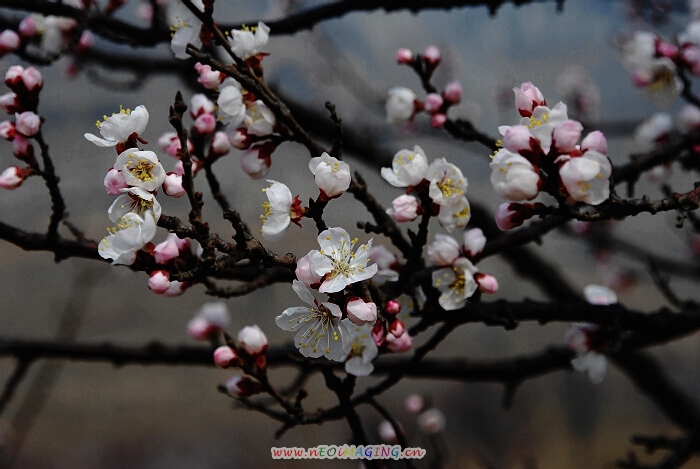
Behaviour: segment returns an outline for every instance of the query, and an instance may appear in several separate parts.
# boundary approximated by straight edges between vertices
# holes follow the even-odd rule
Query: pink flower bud
[[[220,72],[212,70],[211,66],[201,64],[199,62],[195,64],[195,69],[199,75],[198,82],[208,89],[214,89],[218,87],[223,81],[226,76]]]
[[[236,375],[229,379],[226,383],[226,390],[229,395],[236,398],[247,398],[260,392],[261,388],[260,383],[256,382],[245,376]]]
[[[459,103],[461,100],[463,90],[460,81],[453,81],[447,84],[443,92],[443,97],[448,103],[455,104]]]
[[[580,138],[583,127],[581,123],[570,119],[561,123],[554,128],[552,136],[554,145],[560,153],[569,153],[576,149],[576,144]]]
[[[266,336],[263,332],[256,324],[252,326],[247,326],[240,330],[237,337],[240,345],[249,355],[256,356],[264,353],[268,346],[268,340]]]
[[[175,236],[176,239],[178,237],[172,233],[169,235],[167,240],[160,243],[154,248],[153,253],[156,263],[162,265],[179,256],[179,250],[177,244],[170,236]]]
[[[136,10],[136,14],[137,18],[143,22],[151,22],[153,18],[154,10],[152,4],[142,3],[138,3]]]
[[[441,53],[438,47],[433,45],[429,45],[424,51],[423,58],[429,70],[434,70],[441,61]]]
[[[0,96],[0,106],[9,114],[14,114],[20,110],[20,104],[17,95],[13,92],[8,92]]]
[[[33,67],[29,67],[26,69],[24,69],[21,75],[21,78],[25,88],[31,93],[38,93],[42,89],[44,81],[43,82],[43,77],[37,69]]]
[[[30,137],[36,135],[39,131],[41,123],[41,120],[39,116],[32,112],[27,111],[16,115],[16,128],[19,132],[25,136]]]
[[[361,326],[368,324],[374,324],[377,319],[377,306],[367,298],[351,297],[346,304],[346,312],[349,320],[356,325]]]
[[[476,256],[481,253],[487,241],[485,236],[480,228],[476,228],[465,231],[463,235],[463,247],[465,252],[468,256],[472,258]]]
[[[656,50],[659,55],[673,59],[675,58],[678,53],[678,48],[676,45],[659,41],[656,45]]]
[[[17,133],[12,140],[13,150],[13,155],[17,158],[23,161],[30,161],[34,159],[34,152],[33,147],[30,141],[25,137]]]
[[[106,175],[104,179],[104,185],[106,192],[110,195],[122,195],[122,189],[129,187],[125,180],[124,176],[122,172],[113,168],[111,168]]]
[[[20,23],[18,29],[20,35],[24,38],[30,38],[34,37],[37,33],[37,26],[35,18],[32,16],[26,16]]]
[[[215,131],[217,122],[217,120],[214,114],[208,113],[203,113],[198,116],[194,121],[193,126],[196,132],[201,135],[207,135]]]
[[[213,155],[218,156],[222,156],[228,154],[232,146],[225,132],[221,131],[217,131],[214,135],[210,143],[210,150]]]
[[[414,59],[414,52],[409,49],[405,48],[401,48],[397,50],[396,56],[396,60],[398,64],[409,64],[413,63]]]
[[[401,309],[401,305],[398,301],[394,300],[389,300],[385,305],[384,310],[387,314],[391,315],[395,315],[399,313]]]
[[[160,149],[169,155],[173,157],[177,157],[177,153],[181,148],[181,146],[179,138],[175,132],[165,132],[158,140],[158,145]],[[192,143],[188,140],[187,142],[188,146],[188,150],[191,154],[194,148]]]
[[[29,175],[29,171],[24,171],[16,166],[11,166],[6,169],[0,175],[0,188],[11,190],[16,188],[20,186],[28,175]]]
[[[512,152],[517,153],[524,150],[533,150],[536,140],[528,128],[523,125],[515,125],[507,128],[503,136],[503,147]]]
[[[447,120],[447,116],[446,115],[442,113],[438,113],[433,115],[430,122],[432,127],[435,128],[442,128]]]
[[[204,318],[200,317],[196,317],[189,321],[187,327],[188,335],[192,338],[196,340],[209,340],[212,334],[212,329],[210,324]]]
[[[386,329],[381,321],[377,321],[373,327],[371,334],[373,340],[377,346],[377,347],[381,346],[384,342],[386,338]]]
[[[20,37],[14,30],[3,30],[0,34],[0,51],[1,53],[13,51],[18,49],[21,43]]]
[[[392,208],[387,209],[387,213],[395,220],[398,222],[406,222],[415,220],[417,217],[420,204],[417,198],[410,195],[404,194],[392,200]]]
[[[19,65],[14,65],[9,67],[6,73],[5,78],[5,84],[10,88],[12,88],[18,84],[22,79],[22,73],[25,69]]]
[[[186,192],[182,184],[182,175],[171,172],[166,174],[166,177],[163,184],[163,189],[166,195],[173,197],[178,198],[182,197]]]
[[[443,431],[445,427],[445,417],[442,411],[436,408],[431,408],[420,414],[417,418],[417,422],[420,429],[427,434],[434,434]]]
[[[168,272],[162,270],[158,270],[152,272],[149,277],[148,284],[149,289],[157,294],[164,294],[168,289],[170,285],[169,275]]]
[[[231,347],[225,345],[221,346],[214,350],[213,355],[214,362],[217,367],[224,369],[229,368],[233,366],[238,366],[239,360],[235,352]]]
[[[430,93],[425,97],[424,105],[426,112],[433,114],[440,110],[443,104],[443,97],[436,93]]]
[[[311,269],[308,255],[306,255],[301,258],[297,260],[297,266],[295,272],[298,280],[305,284],[308,287],[312,288],[317,287],[320,283],[322,277],[315,274]]]
[[[14,123],[9,121],[0,122],[0,138],[10,141],[15,137],[16,133],[16,128]]]
[[[436,266],[449,266],[456,260],[459,255],[460,246],[458,242],[453,238],[449,236],[441,234],[436,234],[433,242],[428,245],[427,250],[428,259]]]
[[[386,349],[391,352],[396,353],[401,353],[409,351],[413,347],[413,342],[411,336],[406,332],[399,337],[398,338],[391,334],[387,334],[385,339],[386,343]]]
[[[503,232],[522,225],[524,221],[530,218],[534,214],[529,214],[525,211],[521,210],[527,204],[509,203],[504,203],[498,207],[495,218],[497,225]]]
[[[240,150],[245,150],[249,148],[251,144],[251,140],[248,133],[246,128],[238,128],[240,129],[227,130],[228,139],[232,146]]]
[[[489,294],[493,294],[497,292],[499,286],[497,280],[493,275],[481,273],[474,274],[474,278],[478,284],[478,287],[481,292]]]
[[[241,166],[244,172],[254,179],[260,179],[266,176],[271,165],[271,158],[270,158],[272,151],[268,150],[270,145],[264,144],[252,146],[241,155]],[[271,144],[273,151],[276,146],[277,145]]]
[[[515,95],[515,105],[522,117],[530,117],[535,107],[546,105],[546,102],[540,90],[530,82],[527,82],[522,84],[520,88],[513,88]]]
[[[405,399],[404,403],[406,411],[412,414],[417,414],[421,412],[424,408],[425,404],[425,400],[421,395],[417,394],[409,394]]]
[[[601,131],[593,131],[586,136],[581,143],[581,151],[585,153],[586,151],[591,150],[596,151],[602,154],[607,154],[607,143],[606,139]]]
[[[191,117],[194,119],[203,114],[213,114],[215,110],[215,105],[205,94],[199,93],[192,96],[191,100],[190,113]]]
[[[388,329],[389,334],[394,336],[395,338],[399,338],[404,334],[406,330],[405,325],[401,320],[396,319],[390,323]]]

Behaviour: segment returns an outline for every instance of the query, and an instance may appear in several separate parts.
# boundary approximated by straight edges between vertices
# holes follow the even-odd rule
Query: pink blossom
[[[215,131],[217,122],[216,116],[211,113],[202,113],[194,120],[193,126],[194,130],[200,135],[208,135]]]
[[[211,66],[202,64],[198,62],[194,65],[195,69],[199,75],[198,82],[208,89],[215,89],[224,81],[225,75],[218,71],[213,70]]]
[[[434,70],[441,61],[441,54],[440,50],[437,46],[433,45],[428,45],[423,54],[423,58],[427,65],[429,70]]]
[[[246,398],[261,392],[261,384],[245,376],[236,375],[229,379],[226,383],[226,390],[229,395],[236,398]]]
[[[10,141],[15,137],[16,133],[16,128],[14,123],[9,121],[2,121],[0,124],[0,138]]]
[[[443,99],[441,95],[436,93],[431,93],[426,96],[424,101],[425,111],[431,114],[433,114],[440,110],[443,104]]]
[[[414,60],[414,52],[409,49],[405,48],[401,48],[397,50],[396,56],[396,60],[398,64],[411,64]]]
[[[239,361],[237,356],[235,352],[230,346],[225,345],[221,346],[214,350],[213,354],[213,358],[216,366],[223,369],[229,368],[237,365]]]
[[[192,96],[190,106],[190,116],[194,119],[203,114],[213,114],[215,110],[215,105],[204,93],[198,93]]]
[[[417,420],[419,428],[426,434],[434,434],[443,431],[445,427],[445,416],[443,412],[436,408],[430,408],[421,413],[418,417]]]
[[[386,302],[384,309],[385,312],[390,315],[395,315],[399,313],[401,309],[401,305],[398,301],[394,300],[390,300]]]
[[[309,258],[308,254],[297,260],[297,266],[295,270],[296,275],[298,280],[305,284],[308,287],[313,288],[319,286],[321,281],[322,276],[316,275],[310,267]]]
[[[122,172],[111,167],[105,176],[104,181],[104,186],[107,194],[112,195],[122,195],[122,189],[129,187],[125,180],[124,176]]]
[[[241,156],[241,166],[244,172],[254,179],[260,179],[266,176],[271,165],[271,154],[277,146],[271,142],[267,142],[262,144],[254,145],[245,151]]]
[[[182,184],[182,175],[172,172],[167,173],[165,179],[163,183],[163,189],[166,195],[173,197],[178,198],[182,197],[186,192]]]
[[[570,119],[561,123],[554,128],[552,136],[554,145],[560,153],[569,153],[576,149],[576,144],[580,138],[583,127],[581,123]]]
[[[380,346],[384,343],[386,336],[386,329],[381,321],[377,321],[373,327],[371,333],[372,338],[378,348]]]
[[[229,141],[228,137],[225,132],[221,131],[217,131],[211,140],[210,145],[210,150],[213,155],[218,156],[222,156],[228,154],[232,147]]]
[[[447,121],[447,116],[443,113],[438,113],[431,116],[430,122],[432,127],[435,128],[442,128]]]
[[[392,200],[392,207],[385,212],[390,215],[395,220],[398,222],[407,222],[415,220],[417,217],[420,204],[417,198],[410,195],[404,194]]]
[[[497,279],[493,275],[489,274],[479,273],[475,273],[474,278],[478,285],[479,290],[484,293],[493,294],[497,292],[499,287]]]
[[[165,264],[171,260],[177,258],[179,255],[179,251],[178,246],[175,240],[178,236],[173,233],[170,233],[165,241],[161,242],[154,248],[153,253],[155,260],[157,264]]]
[[[391,334],[387,334],[385,340],[387,350],[394,353],[401,353],[409,351],[413,347],[413,342],[412,337],[407,333],[409,332],[405,332],[398,338]]]
[[[398,319],[394,319],[389,325],[387,330],[389,334],[397,338],[401,337],[405,333],[406,329],[405,325],[402,321]]]
[[[522,225],[525,220],[529,219],[533,215],[529,215],[527,211],[520,210],[525,206],[530,204],[504,203],[498,207],[495,218],[497,225],[503,232]]]
[[[256,325],[251,326],[246,326],[239,331],[237,338],[240,345],[249,355],[256,356],[264,353],[268,346],[268,339],[261,329]]]
[[[10,166],[4,170],[0,176],[0,188],[11,190],[16,188],[20,186],[28,175],[29,173],[24,171],[16,166]]]
[[[404,403],[406,411],[412,414],[417,414],[423,410],[425,405],[425,400],[421,395],[417,394],[410,394],[405,398]]]
[[[427,250],[428,259],[436,266],[449,266],[456,260],[459,255],[460,247],[458,242],[453,238],[449,236],[441,234],[436,234],[433,242],[428,245]]]
[[[361,326],[365,324],[374,324],[377,318],[377,307],[372,301],[366,298],[352,297],[346,302],[346,311],[348,319],[356,325]]]
[[[25,136],[30,137],[36,135],[39,131],[41,123],[41,120],[38,115],[33,112],[27,111],[20,114],[16,114],[16,123],[15,123],[17,131],[18,131]]]
[[[533,150],[535,145],[537,142],[535,138],[530,131],[525,125],[515,125],[507,128],[504,133],[502,143],[504,148],[512,152],[517,153],[526,150]]]
[[[513,88],[515,95],[515,105],[522,117],[530,117],[534,109],[539,106],[545,106],[546,102],[544,97],[538,88],[530,82],[524,82],[520,88]]]
[[[0,96],[0,106],[9,114],[14,114],[21,109],[20,106],[21,106],[17,96],[14,92],[8,92]]]
[[[246,128],[231,129],[232,128],[228,127],[227,134],[229,141],[234,148],[241,150],[245,150],[249,148],[252,142],[250,137]]]
[[[20,37],[14,30],[3,30],[0,34],[0,53],[10,52],[18,49],[21,43]]]
[[[26,16],[20,23],[18,29],[20,35],[24,38],[31,38],[36,35],[38,30],[35,18],[32,16]]]
[[[603,154],[607,154],[607,143],[606,139],[601,131],[593,131],[586,136],[581,143],[581,151],[585,153],[586,151],[591,150],[596,151]]]
[[[150,290],[157,294],[164,294],[168,289],[170,284],[169,275],[167,271],[159,270],[151,272],[148,282],[148,286]]]
[[[446,101],[451,104],[456,104],[460,102],[462,95],[462,87],[460,81],[453,81],[447,84],[443,92],[443,96]]]

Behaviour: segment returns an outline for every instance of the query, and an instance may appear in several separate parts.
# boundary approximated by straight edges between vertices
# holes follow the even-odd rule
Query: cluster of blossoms
[[[7,120],[0,122],[0,137],[12,143],[12,151],[15,158],[26,165],[22,167],[13,165],[6,168],[0,175],[0,187],[6,189],[14,189],[20,186],[26,178],[39,169],[31,141],[40,131],[42,120],[36,113],[40,91],[43,86],[43,78],[40,72],[33,67],[25,68],[15,64],[7,70],[5,77],[5,84],[11,91],[0,96],[0,106],[10,115],[14,116],[14,121]]]
[[[243,89],[239,83],[208,65],[197,63],[195,69],[199,76],[198,80],[201,85],[215,95],[215,102],[203,113],[196,116],[195,127],[200,134],[207,134],[215,132],[217,121],[227,125],[226,132],[215,138],[220,145],[232,146],[243,151],[241,158],[241,167],[253,179],[265,178],[271,165],[271,155],[284,138],[278,133],[280,129],[274,114],[264,103],[253,94]],[[169,23],[172,33],[171,47],[177,59],[187,59],[186,47],[189,43],[199,48],[202,44],[202,37],[206,38],[211,34],[206,34],[201,21],[191,11],[178,1],[171,10]],[[250,67],[261,71],[261,60],[266,55],[263,51],[268,41],[270,28],[260,21],[256,27],[245,27],[241,30],[232,30],[230,34],[230,46],[235,55]],[[192,3],[203,12],[204,9],[201,0],[197,0]],[[214,118],[214,109],[218,110],[218,118]]]
[[[678,75],[679,71],[686,71],[695,76],[700,76],[700,21],[694,18],[685,29],[675,37],[674,42],[667,42],[655,33],[638,31],[625,41],[622,47],[622,62],[632,76],[633,82],[636,86],[644,90],[649,99],[664,107],[671,107],[681,92],[683,87],[682,81]]]
[[[576,357],[571,360],[572,367],[577,371],[586,373],[592,383],[597,384],[603,381],[607,366],[604,350],[608,345],[607,331],[596,324],[574,324],[565,336],[569,348],[576,353]],[[598,285],[589,285],[584,288],[584,295],[588,303],[594,305],[611,305],[617,303],[617,296],[613,291],[606,287]]]
[[[417,113],[424,111],[431,116],[431,125],[436,128],[441,128],[447,120],[447,112],[450,107],[459,103],[462,96],[462,87],[458,81],[449,82],[441,93],[429,93],[423,101],[418,100],[414,91],[405,87],[394,87],[389,89],[385,106],[388,123],[402,124],[413,120]],[[428,46],[423,54],[419,55],[408,49],[403,48],[398,50],[396,57],[397,63],[410,66],[418,72],[421,76],[430,77],[441,61],[441,52],[436,46]]]
[[[406,194],[398,197],[392,202],[392,208],[387,211],[396,221],[403,222],[412,221],[425,210],[430,210],[437,215],[439,223],[449,231],[466,227],[471,215],[469,202],[466,197],[468,182],[458,167],[448,162],[443,158],[437,159],[428,165],[426,154],[418,145],[412,151],[405,149],[396,153],[392,162],[392,168],[382,168],[381,175],[390,184],[395,187],[406,188]]]
[[[428,245],[427,252],[429,260],[436,266],[445,267],[432,273],[432,284],[442,293],[438,300],[441,307],[446,310],[454,310],[462,308],[467,298],[471,297],[479,289],[482,293],[494,294],[498,289],[498,282],[494,276],[479,272],[472,262],[481,252],[486,243],[486,239],[481,229],[476,228],[464,231],[462,244],[450,236],[437,234],[433,242]]]
[[[560,102],[550,109],[538,88],[528,82],[514,89],[516,107],[522,118],[519,125],[498,127],[503,137],[490,165],[492,169],[491,181],[495,191],[503,197],[513,202],[533,199],[543,192],[550,194],[561,204],[581,202],[593,205],[601,204],[609,198],[612,167],[607,155],[607,141],[600,131],[591,132],[578,145],[583,129],[582,123],[568,118],[566,105]],[[504,230],[518,226],[545,207],[541,204],[529,204],[507,203],[500,206],[496,216],[497,225]]]

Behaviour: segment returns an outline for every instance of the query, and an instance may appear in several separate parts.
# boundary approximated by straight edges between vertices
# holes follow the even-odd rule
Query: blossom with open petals
[[[351,181],[350,168],[348,164],[328,155],[325,151],[321,156],[312,158],[309,162],[309,169],[314,175],[315,183],[321,191],[323,196],[330,198],[338,196],[348,189]]]
[[[432,284],[442,293],[438,301],[441,307],[446,310],[455,310],[463,307],[467,298],[471,297],[478,287],[478,285],[474,278],[474,274],[478,272],[476,268],[467,258],[458,258],[451,267],[438,270],[432,273]]]
[[[172,8],[169,12],[169,18],[168,22],[172,36],[171,39],[171,48],[177,59],[188,59],[189,55],[185,52],[188,42],[198,48],[202,45],[200,34],[202,23],[193,12],[190,11],[181,1],[177,0]],[[201,11],[204,11],[204,6],[201,0],[192,0],[192,4]]]
[[[367,376],[371,374],[374,369],[372,362],[378,355],[378,349],[371,335],[372,325],[368,324],[358,326],[352,323],[347,318],[342,321],[346,326],[351,338],[351,349],[345,361],[345,368],[346,372],[355,376]]]
[[[122,217],[128,213],[133,212],[144,218],[145,218],[148,211],[150,216],[154,217],[156,222],[160,218],[161,212],[161,206],[153,194],[137,187],[128,187],[120,190],[122,194],[115,200],[108,210],[108,216],[113,223],[117,223]]]
[[[264,239],[274,242],[281,240],[293,219],[296,224],[300,219],[303,211],[299,197],[292,198],[291,193],[287,186],[282,183],[268,179],[271,187],[263,189],[269,201],[263,203],[264,214],[260,216],[263,224],[261,232]]]
[[[609,181],[612,171],[612,166],[607,156],[592,150],[591,150],[578,157],[572,157],[561,166],[559,172],[561,180],[565,187],[569,195],[573,200],[587,203],[593,205],[597,205],[607,200],[610,194]]]
[[[471,217],[471,208],[468,199],[464,196],[462,196],[453,203],[441,205],[440,210],[437,217],[439,224],[449,232],[450,232],[454,229],[462,229],[466,227]]]
[[[507,199],[513,201],[531,200],[539,194],[540,177],[536,168],[524,157],[507,149],[503,148],[494,155],[490,165],[492,171],[490,179],[494,189],[498,194]]]
[[[424,179],[428,166],[427,158],[422,148],[415,145],[413,151],[405,149],[401,150],[395,154],[392,163],[392,168],[381,168],[381,176],[394,187],[406,187],[415,185],[419,183]]]
[[[114,165],[114,169],[122,171],[127,184],[138,187],[146,191],[153,191],[159,188],[166,178],[166,173],[154,152],[145,150],[127,149],[118,156]]]
[[[303,283],[296,280],[293,283],[293,288],[302,301],[308,304],[312,308],[301,306],[288,308],[274,320],[282,330],[296,332],[294,341],[295,345],[303,356],[314,358],[322,356],[335,361],[342,361],[350,351],[351,341],[350,335],[345,324],[341,322],[342,313],[338,305],[327,302],[319,303]]]
[[[324,277],[319,292],[331,293],[340,291],[350,284],[369,279],[377,273],[378,268],[376,264],[368,265],[370,261],[369,255],[372,245],[371,238],[367,243],[362,245],[353,253],[353,247],[358,242],[356,238],[351,240],[349,235],[343,228],[337,227],[327,229],[320,233],[317,239],[322,250],[313,250],[308,253],[311,272]]]
[[[262,22],[258,22],[257,27],[248,27],[244,26],[241,30],[231,30],[231,49],[236,56],[244,60],[252,56],[259,55],[267,44],[269,37],[270,28]]]
[[[458,167],[446,161],[444,157],[433,161],[428,168],[426,174],[425,179],[430,180],[429,195],[433,202],[439,205],[450,205],[460,202],[460,200],[466,193],[468,182]]]
[[[131,265],[135,261],[136,255],[136,251],[140,250],[144,245],[152,240],[156,232],[156,224],[153,216],[151,212],[146,212],[144,218],[133,212],[129,212],[118,221],[117,226],[110,231],[110,234],[101,241],[98,247],[98,252],[101,257],[112,260],[112,264],[120,264]]]
[[[103,116],[103,121],[98,120],[96,124],[103,138],[85,132],[84,137],[89,141],[100,147],[109,147],[124,143],[131,138],[137,138],[144,132],[149,120],[149,113],[143,105],[139,105],[133,111],[124,108],[120,106],[120,113],[114,113],[110,116]]]

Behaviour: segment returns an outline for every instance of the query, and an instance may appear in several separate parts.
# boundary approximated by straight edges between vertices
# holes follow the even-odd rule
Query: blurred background
[[[291,36],[271,36],[264,64],[266,79],[284,96],[325,116],[324,101],[334,102],[346,128],[381,150],[387,162],[400,149],[421,145],[430,160],[443,157],[460,166],[469,181],[468,199],[494,210],[501,201],[491,188],[488,149],[455,141],[443,131],[432,129],[424,114],[400,129],[386,123],[383,103],[387,88],[400,85],[414,89],[422,100],[419,81],[411,70],[395,64],[395,50],[404,46],[420,53],[431,43],[440,47],[444,58],[433,79],[438,88],[455,79],[464,85],[463,102],[449,114],[471,120],[479,129],[495,137],[499,125],[517,123],[511,88],[529,80],[540,88],[551,105],[567,97],[566,75],[586,76],[595,91],[584,122],[606,134],[613,164],[628,163],[630,154],[648,149],[632,138],[634,128],[658,109],[635,90],[619,59],[618,44],[635,29],[654,30],[669,40],[686,27],[690,17],[684,1],[566,0],[559,11],[555,2],[540,2],[517,7],[506,3],[492,16],[485,7],[389,13],[381,11],[353,13]],[[32,367],[0,421],[6,447],[20,448],[16,468],[163,468],[358,467],[358,461],[271,461],[270,446],[342,445],[351,439],[345,421],[295,429],[275,441],[276,422],[242,409],[215,389],[232,374],[215,368],[129,365],[119,368],[103,363],[42,361]],[[631,449],[631,434],[676,434],[673,425],[611,365],[604,383],[593,386],[583,374],[562,371],[527,381],[517,389],[511,409],[502,407],[503,386],[407,379],[378,399],[407,430],[409,444],[442,452],[453,468],[576,468],[611,467]],[[187,336],[186,324],[205,302],[214,301],[197,285],[178,298],[159,297],[148,290],[146,274],[74,258],[55,264],[50,253],[25,252],[5,242],[0,243],[0,338],[48,339],[72,334],[77,341],[140,345],[153,339],[167,344],[196,343]],[[115,160],[113,150],[98,148],[82,138],[84,132],[96,132],[95,120],[118,109],[144,104],[150,112],[145,148],[157,151],[157,138],[169,129],[168,110],[178,88],[187,99],[200,90],[169,74],[140,74],[87,63],[76,65],[66,58],[40,70],[46,77],[39,108],[72,223],[93,239],[101,239],[110,223],[106,212],[114,197],[106,195],[101,181]],[[667,305],[655,288],[644,264],[623,255],[596,256],[577,236],[554,231],[534,250],[554,265],[579,290],[589,283],[610,284],[627,307],[648,311]],[[568,324],[523,324],[512,332],[480,325],[463,325],[438,347],[433,356],[492,359],[539,351],[551,344],[562,345]],[[616,236],[670,259],[694,262],[690,231],[675,229],[675,213],[632,218],[612,227]],[[281,284],[226,302],[232,314],[230,333],[257,323],[275,346],[292,338],[274,325],[274,317],[300,301],[288,285]],[[46,229],[51,203],[40,178],[32,178],[18,190],[1,193],[0,221],[34,232]],[[251,179],[241,171],[237,150],[215,164],[224,193],[256,231],[265,182]],[[696,366],[699,343],[692,337],[653,350],[674,382],[692,396],[700,392],[700,369]],[[307,169],[308,153],[299,145],[285,144],[276,151],[268,178],[282,181],[304,201],[317,193]],[[219,2],[214,13],[220,23],[279,18],[292,9],[324,4],[320,1]],[[436,440],[419,433],[415,418],[403,408],[409,393],[420,393],[447,415],[446,431]],[[493,299],[546,299],[531,282],[517,278],[506,263],[490,257],[479,268],[498,277],[501,289]],[[365,242],[368,236],[354,227],[356,221],[370,221],[370,215],[349,196],[332,202],[325,214],[328,226],[342,226]],[[363,156],[348,153],[345,160],[366,178],[371,192],[386,205],[401,192],[385,183]],[[305,222],[303,229],[292,227],[282,241],[268,247],[302,256],[317,245],[315,226]],[[200,177],[195,182],[205,193],[204,219],[225,239],[232,234]],[[118,54],[140,53],[143,60],[171,58],[168,44],[137,50],[97,40],[96,46]],[[308,383],[307,410],[333,405],[336,401],[317,374]],[[367,406],[359,408],[370,440],[379,443],[377,428],[382,418]],[[692,189],[693,177],[674,167],[669,184],[680,193]],[[186,200],[162,200],[163,213],[186,219]],[[672,285],[681,297],[697,293],[695,278],[673,278]],[[662,197],[657,182],[642,178],[635,194]],[[272,372],[273,384],[284,385],[293,380],[294,372],[282,369]],[[137,23],[137,3],[132,0],[116,16]],[[0,143],[0,161],[4,167],[13,163],[9,143]],[[6,379],[13,371],[13,360],[0,360],[0,378]],[[21,61],[9,54],[0,60],[0,72]],[[360,389],[377,381],[370,377],[358,380]],[[160,154],[167,171],[175,161]],[[9,17],[21,17],[20,12],[0,10]],[[435,223],[432,233],[445,232]],[[162,231],[153,242],[166,239]]]

